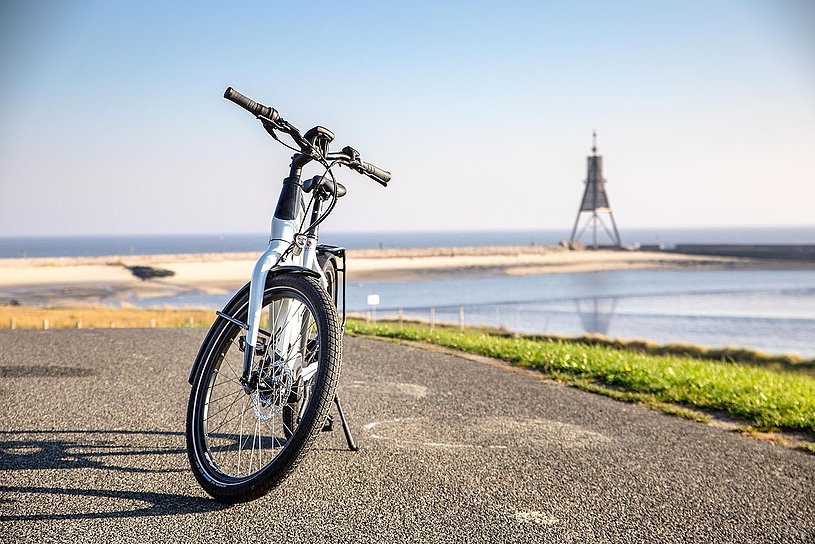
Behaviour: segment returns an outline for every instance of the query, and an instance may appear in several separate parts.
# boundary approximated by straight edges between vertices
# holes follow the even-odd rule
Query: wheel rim
[[[296,402],[295,385],[306,373],[312,382],[319,378],[319,362],[321,333],[314,309],[303,293],[288,287],[271,289],[265,294],[261,328],[270,332],[263,355],[254,357],[252,370],[253,384],[248,395],[239,380],[242,372],[243,358],[239,339],[243,330],[231,324],[225,329],[216,347],[217,356],[202,391],[201,441],[208,464],[214,469],[220,479],[231,483],[252,477],[270,465],[278,458],[300,426],[300,417],[293,421],[286,421],[286,408],[295,409],[298,414],[308,409],[300,403],[292,408],[291,403]]]

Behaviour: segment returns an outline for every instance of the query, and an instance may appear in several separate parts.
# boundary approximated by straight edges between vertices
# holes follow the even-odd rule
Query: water
[[[256,251],[260,253],[265,247],[268,236],[264,233],[249,234],[169,235],[61,237],[0,237],[0,258],[35,257],[128,255]],[[322,233],[324,242],[355,249],[384,247],[390,248],[504,245],[555,244],[570,237],[568,230],[541,230],[441,232],[337,233],[326,230]],[[815,227],[764,227],[760,228],[622,229],[621,234],[624,244],[652,244],[661,242],[669,246],[679,243],[712,243],[815,244]]]
[[[502,276],[406,283],[388,282],[353,283],[348,290],[348,304],[351,311],[367,311],[366,296],[371,293],[379,294],[382,301],[378,316],[393,317],[401,307],[405,316],[428,320],[431,306],[439,322],[458,323],[460,307],[464,312],[465,324],[500,326],[521,332],[572,335],[595,333],[626,339],[647,339],[662,343],[692,343],[711,347],[744,346],[770,353],[795,353],[807,357],[815,357],[815,270],[654,270],[628,271],[513,277]]]
[[[467,324],[499,326],[522,332],[573,335],[596,333],[624,339],[647,339],[662,343],[692,343],[711,347],[742,346],[771,353],[796,353],[805,357],[815,357],[815,270],[626,270],[620,271],[529,276],[489,276],[406,282],[352,282],[348,284],[347,303],[350,312],[368,312],[367,295],[380,294],[379,317],[395,317],[401,308],[405,316],[427,320],[433,307],[437,322],[458,323],[461,307]],[[152,299],[136,303],[146,305],[164,304],[221,307],[229,296],[189,295],[172,299]]]
[[[239,235],[110,236],[24,237],[13,237],[0,238],[0,258],[37,257],[67,257],[90,256],[210,253],[257,251],[261,253],[265,248],[268,238],[266,234],[243,234]]]

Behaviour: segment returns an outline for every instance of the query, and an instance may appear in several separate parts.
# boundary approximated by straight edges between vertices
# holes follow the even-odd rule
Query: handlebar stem
[[[312,157],[303,153],[297,153],[292,156],[292,161],[290,167],[290,172],[289,177],[295,177],[299,179],[301,177],[302,169],[303,167],[313,160]]]

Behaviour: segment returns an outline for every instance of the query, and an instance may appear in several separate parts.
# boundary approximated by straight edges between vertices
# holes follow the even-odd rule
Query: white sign
[[[367,297],[367,304],[371,306],[379,305],[380,303],[380,296],[377,294],[369,294]]]

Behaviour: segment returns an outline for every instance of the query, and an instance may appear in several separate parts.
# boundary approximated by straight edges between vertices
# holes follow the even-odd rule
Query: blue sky
[[[312,2],[308,3],[112,2],[3,2],[0,13],[0,67],[3,83],[0,111],[0,235],[265,232],[290,154],[270,140],[250,116],[220,97],[227,85],[275,108],[302,129],[321,123],[336,132],[338,144],[356,146],[366,159],[393,171],[394,179],[388,190],[346,171],[341,178],[350,191],[326,227],[339,231],[452,229],[569,228],[577,210],[593,128],[597,128],[611,200],[620,228],[658,226],[811,225],[815,186],[815,7],[806,1],[581,2]]]

